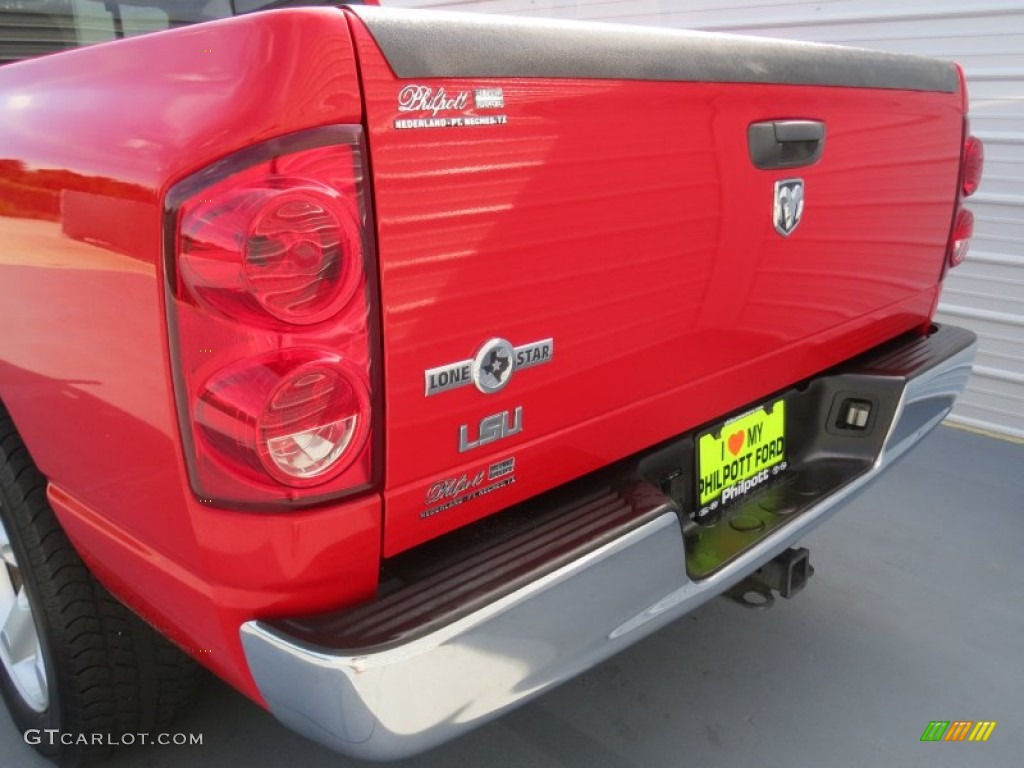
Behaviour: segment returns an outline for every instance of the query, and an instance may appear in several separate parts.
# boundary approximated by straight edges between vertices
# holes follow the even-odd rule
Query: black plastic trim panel
[[[502,16],[358,6],[350,10],[365,23],[398,78],[533,77],[807,85],[954,92],[959,89],[959,78],[952,62],[843,47],[722,34],[589,22],[546,20]]]
[[[888,375],[905,375],[923,369],[928,369],[964,350],[976,341],[976,334],[969,330],[960,327],[944,325],[940,328],[935,326],[930,334],[908,342],[900,338],[869,354],[859,366],[856,361],[850,366],[860,372]]]

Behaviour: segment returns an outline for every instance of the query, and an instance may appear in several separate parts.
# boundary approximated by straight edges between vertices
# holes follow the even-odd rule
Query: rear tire
[[[0,689],[16,726],[23,733],[35,728],[41,737],[34,749],[62,766],[74,766],[106,757],[120,734],[161,732],[193,698],[201,675],[199,666],[120,603],[93,577],[66,537],[46,499],[46,481],[34,465],[6,410],[0,407],[0,555]],[[57,729],[71,744],[51,743],[44,729]]]

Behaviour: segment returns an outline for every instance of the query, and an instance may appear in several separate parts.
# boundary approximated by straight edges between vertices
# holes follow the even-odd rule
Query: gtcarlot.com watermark
[[[102,733],[78,733],[66,732],[55,729],[30,729],[24,732],[24,740],[28,745],[101,746],[129,746],[133,745],[182,746],[201,746],[203,742],[203,733],[130,733],[116,734]]]

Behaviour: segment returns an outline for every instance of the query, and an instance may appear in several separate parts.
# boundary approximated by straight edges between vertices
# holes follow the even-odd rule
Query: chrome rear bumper
[[[251,621],[241,627],[241,639],[254,679],[274,715],[285,725],[334,750],[365,759],[395,759],[431,748],[513,708],[593,666],[723,592],[800,539],[844,505],[947,416],[967,383],[977,343],[962,331],[959,342],[894,350],[882,357],[892,368],[905,367],[905,384],[880,452],[870,469],[821,500],[705,579],[693,580],[687,576],[683,536],[678,515],[668,506],[642,525],[450,623],[405,642],[342,652],[302,641],[265,622]]]

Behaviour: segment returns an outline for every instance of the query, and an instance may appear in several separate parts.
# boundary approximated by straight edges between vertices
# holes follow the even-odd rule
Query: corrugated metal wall
[[[771,0],[732,0],[726,4],[708,0],[383,0],[384,6],[427,7],[694,28],[843,44],[954,59],[963,64],[970,79],[972,130],[985,141],[987,154],[985,182],[971,203],[976,215],[976,233],[968,261],[949,276],[940,306],[939,319],[973,328],[981,336],[981,351],[968,392],[951,420],[1024,438],[1024,0],[814,0],[810,2],[775,2]]]

